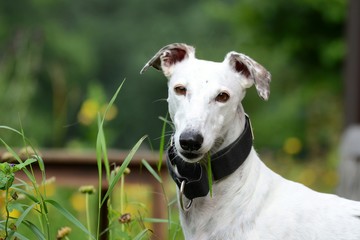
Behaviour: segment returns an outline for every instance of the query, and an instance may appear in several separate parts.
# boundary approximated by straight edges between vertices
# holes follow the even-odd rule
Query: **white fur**
[[[222,240],[226,239],[249,240],[360,240],[360,203],[344,199],[334,195],[318,193],[298,183],[286,180],[266,167],[253,148],[243,165],[232,174],[224,179],[214,183],[212,197],[208,196],[194,199],[190,211],[179,211],[184,234],[187,240]],[[251,73],[253,66],[258,67],[259,76],[265,76],[269,79],[262,78],[254,79],[253,75],[247,76],[234,70],[231,64],[230,54],[238,54],[234,52],[229,53],[223,62],[218,63],[196,59],[193,51],[186,57],[170,66],[162,63],[162,72],[167,73],[169,90],[168,97],[169,111],[175,127],[174,139],[176,148],[181,157],[181,147],[179,143],[179,136],[183,131],[191,129],[203,135],[204,141],[199,151],[204,157],[208,152],[217,151],[227,146],[240,136],[243,130],[245,121],[243,108],[241,102],[245,95],[245,89],[255,83],[260,96],[266,100],[269,93],[268,82],[270,81],[268,72],[251,59],[245,56],[253,64],[247,65]],[[222,103],[214,100],[221,90],[229,93],[230,97],[229,101]],[[186,95],[176,95],[173,88],[180,85],[186,87],[187,91]],[[200,161],[201,157],[195,159],[184,159],[190,162]],[[216,145],[216,140],[223,138],[220,145]],[[187,45],[176,45],[186,50]],[[151,64],[147,63],[145,69]]]

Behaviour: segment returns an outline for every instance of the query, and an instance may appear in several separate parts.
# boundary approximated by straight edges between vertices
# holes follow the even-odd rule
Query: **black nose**
[[[182,149],[186,151],[195,151],[200,149],[204,140],[202,135],[198,133],[192,132],[184,132],[180,135],[179,140],[179,142]]]

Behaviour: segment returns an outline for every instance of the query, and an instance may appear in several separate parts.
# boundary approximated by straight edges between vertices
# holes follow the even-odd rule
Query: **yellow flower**
[[[78,114],[78,121],[83,124],[85,125],[89,125],[95,120],[100,108],[99,104],[97,101],[90,99],[86,99],[88,100],[84,101]]]
[[[0,219],[2,215],[3,218],[6,218],[7,212],[6,214],[5,201],[5,194],[0,194]],[[9,213],[9,217],[16,218],[18,218],[21,214],[20,210],[14,209],[10,212]]]
[[[292,155],[298,154],[302,149],[302,144],[300,140],[298,138],[294,137],[287,138],[284,144],[283,149],[287,154]]]
[[[13,209],[10,213],[9,211],[9,216],[10,218],[14,218],[17,219],[21,214],[21,212],[19,210],[15,209]],[[6,218],[7,214],[6,211],[5,206],[1,206],[1,214],[3,218]]]
[[[0,216],[4,216],[2,217],[6,216],[5,203],[5,194],[0,194]]]
[[[77,192],[73,194],[70,200],[72,206],[76,211],[81,212],[85,211],[86,202],[85,195],[79,192]]]
[[[19,210],[15,209],[13,209],[10,213],[9,211],[9,216],[10,218],[14,218],[17,219],[21,214],[21,212]]]

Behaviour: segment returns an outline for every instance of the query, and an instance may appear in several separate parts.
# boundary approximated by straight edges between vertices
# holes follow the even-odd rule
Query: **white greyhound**
[[[252,134],[250,122],[243,109],[241,102],[245,95],[245,90],[254,84],[260,97],[266,101],[269,96],[270,73],[266,69],[244,54],[233,52],[228,53],[222,63],[195,59],[195,49],[185,44],[176,43],[164,47],[143,67],[141,73],[151,66],[162,71],[168,79],[168,98],[169,112],[175,127],[172,143],[168,151],[168,166],[171,175],[179,188],[180,218],[186,240],[224,240],[228,239],[245,240],[360,240],[360,202],[348,200],[329,194],[318,193],[300,184],[285,179],[267,168],[259,158],[252,145]],[[211,193],[208,177],[213,181]],[[208,168],[210,159],[211,159],[211,172]]]

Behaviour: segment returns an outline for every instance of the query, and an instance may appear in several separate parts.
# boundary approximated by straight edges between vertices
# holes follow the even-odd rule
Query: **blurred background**
[[[197,57],[215,61],[222,61],[227,52],[234,50],[250,56],[272,73],[271,94],[269,102],[263,102],[257,95],[255,89],[250,89],[242,105],[251,117],[255,136],[255,145],[263,160],[280,174],[318,190],[333,192],[338,182],[339,149],[340,139],[344,126],[344,63],[346,52],[345,30],[348,5],[347,0],[278,0],[176,1],[154,0],[150,1],[98,0],[79,1],[69,0],[54,1],[42,0],[1,0],[0,8],[0,124],[22,129],[35,145],[41,148],[94,149],[97,131],[97,113],[102,112],[122,81],[126,79],[118,98],[108,114],[105,129],[109,148],[130,149],[143,134],[148,134],[150,140],[142,145],[144,149],[158,149],[163,122],[159,118],[167,115],[167,91],[166,80],[162,73],[151,70],[140,76],[139,71],[158,49],[172,42],[182,42],[195,46]],[[10,145],[22,144],[7,132],[1,132],[1,137]]]
[[[269,159],[282,157],[280,167],[293,161],[319,163],[321,168],[326,164],[337,164],[336,152],[343,123],[343,89],[343,64],[345,53],[345,40],[346,0],[279,0],[268,2],[258,0],[232,1],[195,1],[175,2],[160,0],[149,1],[93,0],[86,1],[8,0],[0,2],[0,124],[20,129],[20,124],[28,137],[40,148],[94,148],[97,129],[97,113],[104,111],[106,105],[118,86],[126,79],[120,94],[108,117],[106,132],[109,147],[128,150],[144,133],[150,136],[152,148],[158,148],[162,122],[158,117],[167,114],[167,93],[166,80],[161,73],[152,70],[141,76],[138,71],[158,49],[167,44],[175,42],[184,42],[197,47],[197,57],[215,61],[222,61],[226,53],[233,50],[247,54],[263,65],[272,73],[271,96],[269,102],[263,102],[257,97],[255,89],[250,89],[243,105],[252,118],[256,140],[256,148]],[[0,136],[9,144],[21,144],[3,131]]]

